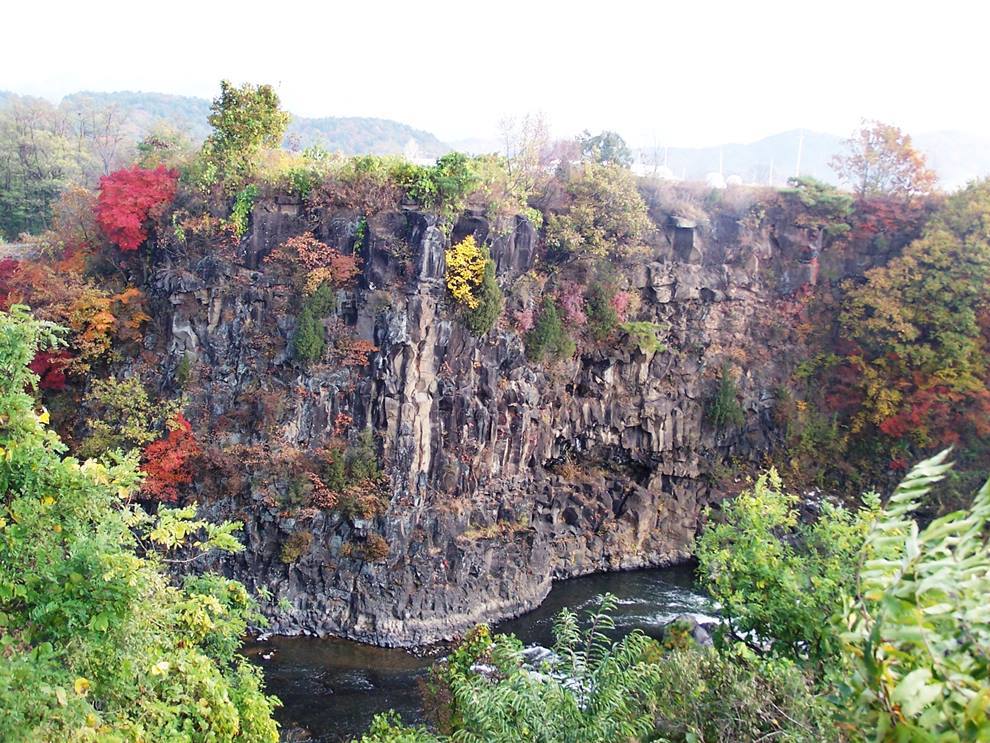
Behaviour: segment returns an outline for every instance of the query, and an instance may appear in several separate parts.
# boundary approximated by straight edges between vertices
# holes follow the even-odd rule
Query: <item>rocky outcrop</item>
[[[220,486],[199,496],[213,516],[242,518],[247,549],[219,567],[273,597],[265,607],[275,632],[333,634],[385,645],[416,645],[453,637],[478,622],[520,614],[541,602],[554,580],[591,572],[657,566],[686,560],[710,493],[712,467],[730,457],[755,458],[768,446],[771,393],[790,371],[775,304],[812,277],[803,231],[784,229],[784,214],[754,226],[724,218],[705,228],[681,219],[662,223],[648,252],[620,268],[628,290],[641,300],[640,316],[668,327],[664,351],[645,353],[625,337],[552,367],[527,362],[521,337],[511,326],[512,306],[539,292],[532,279],[537,243],[535,230],[522,218],[499,233],[483,217],[467,215],[452,230],[455,240],[469,233],[489,245],[510,304],[502,324],[480,341],[469,334],[449,305],[443,283],[445,236],[435,216],[411,210],[376,215],[364,227],[356,213],[305,215],[300,205],[284,199],[259,203],[237,257],[159,285],[169,317],[162,337],[164,386],[184,355],[193,360],[196,383],[187,390],[189,416],[212,445],[231,454],[211,474]],[[286,237],[308,230],[346,252],[359,243],[364,272],[358,288],[340,293],[336,321],[378,348],[364,369],[327,363],[304,369],[290,360],[292,290],[265,267],[264,256]],[[387,481],[380,512],[370,517],[292,505],[293,469],[262,472],[257,456],[276,462],[283,451],[316,452],[333,437],[342,413],[353,421],[351,432],[373,429]],[[715,371],[727,363],[737,369],[748,422],[736,431],[714,431],[703,418]]]

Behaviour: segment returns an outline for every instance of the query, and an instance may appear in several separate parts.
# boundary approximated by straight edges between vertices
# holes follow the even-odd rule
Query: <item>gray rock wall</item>
[[[228,486],[223,496],[199,494],[212,516],[244,519],[246,551],[221,563],[221,569],[274,596],[267,609],[275,632],[333,634],[385,645],[418,645],[456,636],[475,624],[521,613],[540,603],[554,580],[591,572],[663,565],[686,560],[710,494],[711,468],[729,457],[758,458],[768,445],[771,392],[789,373],[787,345],[774,344],[775,302],[808,279],[809,267],[800,260],[808,236],[766,224],[751,229],[731,220],[710,230],[663,225],[648,252],[619,270],[643,305],[639,317],[667,324],[666,351],[646,354],[623,338],[551,368],[526,362],[521,338],[507,321],[482,340],[470,336],[449,305],[443,283],[445,237],[433,216],[410,210],[370,218],[362,253],[364,273],[358,288],[340,294],[339,319],[379,348],[365,369],[325,364],[303,369],[293,363],[287,350],[295,322],[289,310],[292,292],[264,265],[263,256],[286,237],[308,230],[345,251],[352,248],[359,215],[344,212],[307,219],[298,203],[259,203],[239,256],[206,278],[191,276],[164,289],[169,317],[163,380],[186,353],[196,361],[196,384],[187,391],[189,416],[211,443],[227,448],[252,444],[274,454],[287,447],[313,452],[328,443],[339,412],[352,416],[356,428],[374,428],[387,478],[385,511],[370,519],[348,518],[338,510],[288,509],[278,501],[294,473],[261,476],[254,461],[236,458],[214,476]],[[454,240],[471,232],[490,245],[511,310],[526,293],[538,238],[525,219],[498,235],[482,217],[467,216],[453,229]],[[702,414],[717,371],[726,362],[739,372],[747,423],[740,431],[713,431]],[[291,565],[280,559],[284,543],[302,530],[313,536],[309,545]],[[362,546],[373,534],[385,538],[389,555],[378,561],[363,560]]]

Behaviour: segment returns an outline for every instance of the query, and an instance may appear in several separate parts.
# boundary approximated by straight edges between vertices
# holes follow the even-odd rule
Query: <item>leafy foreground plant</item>
[[[424,728],[405,727],[394,713],[377,716],[360,743],[435,743],[439,741],[515,741],[593,743],[601,741],[665,741],[691,743],[770,739],[789,742],[838,740],[828,703],[810,693],[806,677],[792,662],[781,659],[761,659],[740,645],[726,652],[696,646],[688,639],[670,649],[636,631],[613,643],[605,634],[615,628],[610,616],[616,598],[606,595],[589,615],[587,629],[581,630],[574,614],[564,609],[555,625],[554,658],[537,671],[524,668],[520,642],[512,636],[491,636],[484,626],[472,631],[447,659],[434,667],[426,686],[426,706],[441,733],[439,737]]]
[[[487,628],[476,630],[450,658],[433,671],[428,690],[441,727],[451,734],[451,740],[499,743],[514,741],[565,741],[582,742],[640,740],[654,728],[648,699],[658,676],[656,666],[645,661],[646,649],[654,642],[637,630],[614,644],[604,633],[615,627],[609,614],[615,606],[615,598],[606,594],[597,608],[589,612],[589,627],[582,632],[574,614],[566,609],[559,615],[554,627],[556,661],[538,674],[523,667],[522,644],[512,635],[489,636]],[[441,740],[424,729],[404,728],[395,717],[379,716],[362,739],[363,743],[406,741],[413,743]]]
[[[849,722],[879,741],[990,741],[990,601],[990,480],[979,490],[970,509],[946,515],[921,530],[912,517],[933,485],[944,478],[951,465],[945,463],[949,451],[918,464],[898,487],[868,535],[857,593],[845,601],[845,631],[842,635],[844,663],[839,684]]]
[[[721,523],[709,523],[696,543],[700,581],[721,606],[728,621],[720,630],[727,635],[747,637],[773,654],[818,665],[833,661],[839,651],[838,628],[829,619],[841,609],[843,594],[854,590],[859,555],[869,528],[879,509],[878,498],[872,494],[864,498],[865,507],[854,513],[842,507],[825,502],[813,523],[802,523],[797,509],[799,497],[785,491],[779,474],[773,469],[758,478],[752,487],[724,505]]]
[[[162,564],[178,549],[189,560],[189,537],[197,549],[241,550],[232,533],[235,524],[214,525],[192,519],[195,509],[161,509],[152,517],[129,502],[141,483],[135,452],[82,462],[62,455],[66,446],[46,427],[47,413],[35,414],[35,401],[26,391],[37,383],[28,366],[39,347],[55,347],[58,341],[55,327],[32,319],[23,307],[14,306],[9,313],[0,312],[0,657],[0,741],[276,741],[279,735],[271,713],[278,700],[263,694],[259,671],[236,653],[248,622],[258,620],[252,600],[242,585],[213,574],[187,578],[180,588],[170,584]]]

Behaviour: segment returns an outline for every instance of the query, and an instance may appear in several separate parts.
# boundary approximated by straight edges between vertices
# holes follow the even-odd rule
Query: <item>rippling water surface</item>
[[[298,727],[308,730],[316,741],[341,741],[361,732],[376,713],[391,708],[398,710],[407,722],[421,721],[417,682],[426,672],[433,660],[444,653],[444,647],[417,654],[397,649],[384,649],[343,640],[301,637],[275,638],[248,646],[247,653],[263,669],[269,690],[285,703],[277,715],[285,728]],[[620,635],[637,628],[654,635],[667,623],[680,614],[711,615],[711,602],[695,588],[692,568],[668,568],[589,576],[556,583],[544,603],[527,615],[498,624],[495,631],[515,633],[525,644],[552,644],[552,620],[564,606],[580,614],[593,606],[598,595],[607,591],[618,597],[619,605],[613,615]]]

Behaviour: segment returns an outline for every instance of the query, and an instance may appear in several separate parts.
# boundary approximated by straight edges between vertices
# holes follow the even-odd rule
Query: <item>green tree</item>
[[[262,148],[279,147],[289,121],[289,114],[281,109],[278,96],[270,85],[243,84],[240,88],[225,80],[221,84],[221,95],[213,101],[209,122],[213,129],[203,146],[203,155],[206,166],[203,177],[209,184],[218,181],[231,188],[238,188],[253,172]]]
[[[305,363],[314,362],[322,358],[326,345],[324,328],[322,320],[310,308],[304,308],[298,317],[296,330],[293,339],[293,350],[296,357]]]
[[[633,162],[632,152],[622,137],[614,131],[605,131],[593,136],[585,129],[579,140],[582,153],[585,157],[599,164],[612,164],[625,168],[629,168]]]
[[[738,389],[729,367],[723,367],[714,393],[707,403],[705,410],[705,416],[717,430],[723,430],[731,426],[740,427],[745,421],[745,415],[743,409],[738,400]]]
[[[590,257],[596,258],[621,256],[642,245],[652,228],[646,205],[637,189],[635,179],[631,172],[616,165],[590,162],[579,167],[569,177],[566,188],[568,201],[563,211],[550,214],[547,220],[546,243],[551,255],[562,260]]]
[[[696,544],[701,582],[723,608],[731,634],[744,636],[754,632],[757,643],[764,643],[773,654],[807,661],[820,665],[830,661],[839,651],[836,629],[826,620],[840,609],[843,592],[853,590],[857,560],[878,503],[873,495],[868,500],[868,507],[856,514],[824,501],[817,519],[810,524],[800,521],[797,509],[798,497],[785,491],[775,469],[758,478],[752,489],[728,502],[718,523],[708,523]]]
[[[275,743],[279,735],[271,713],[277,701],[264,695],[259,671],[236,652],[248,624],[257,620],[253,602],[242,585],[215,575],[194,576],[175,586],[169,579],[165,566],[194,534],[203,548],[242,549],[233,535],[234,524],[215,525],[194,520],[195,508],[163,509],[151,516],[131,503],[141,482],[135,454],[83,462],[62,456],[65,448],[28,392],[38,381],[27,367],[39,348],[52,347],[57,341],[53,326],[32,320],[23,307],[14,306],[9,313],[0,312],[0,519],[0,683],[0,739],[13,741],[182,740],[199,742],[237,740]]]
[[[48,227],[51,221],[52,208],[64,188],[81,180],[82,173],[81,160],[76,154],[71,137],[71,131],[62,115],[49,103],[40,99],[13,97],[0,107],[0,238],[16,239],[21,232],[38,233]]]
[[[552,298],[546,297],[542,303],[539,315],[533,327],[526,335],[524,340],[526,356],[531,361],[538,362],[546,359],[555,360],[560,359],[573,355],[575,348],[575,343],[566,331],[561,320],[555,303]]]
[[[494,326],[501,314],[504,303],[503,295],[496,279],[494,261],[489,257],[485,264],[482,281],[475,293],[478,303],[476,307],[465,311],[465,322],[468,328],[473,335],[480,337],[488,333]]]
[[[315,291],[304,299],[293,338],[292,345],[295,356],[305,363],[312,363],[322,358],[326,345],[326,335],[323,321],[336,307],[336,293],[331,281],[323,281],[317,287]]]

